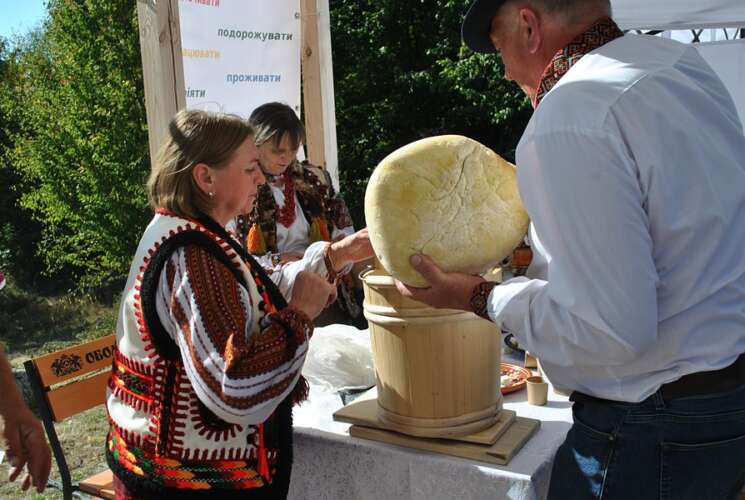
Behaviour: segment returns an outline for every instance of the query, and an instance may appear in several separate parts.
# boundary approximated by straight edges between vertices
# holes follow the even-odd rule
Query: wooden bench
[[[62,490],[65,500],[73,498],[73,494],[81,492],[103,498],[114,499],[113,476],[109,469],[77,483],[73,483],[68,465],[57,435],[54,424],[105,402],[107,382],[111,369],[115,345],[115,336],[111,335],[106,337],[35,358],[25,362],[24,367],[37,404],[54,457],[60,471],[61,481],[49,480],[48,485]],[[101,436],[103,450],[104,436]]]

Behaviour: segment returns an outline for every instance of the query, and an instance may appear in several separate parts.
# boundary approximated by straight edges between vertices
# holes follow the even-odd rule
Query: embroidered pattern
[[[131,406],[140,411],[150,412],[154,400],[153,395],[154,378],[141,369],[137,369],[136,364],[123,355],[117,349],[115,356],[113,365],[112,374],[108,381],[109,387],[114,395]]]
[[[276,482],[277,467],[286,468],[279,456],[289,456],[288,439],[279,437],[291,432],[290,398],[285,399],[272,417],[258,426],[242,426],[224,422],[206,408],[196,408],[191,402],[199,401],[185,373],[183,359],[166,357],[169,347],[163,343],[164,332],[157,332],[159,322],[153,323],[152,303],[140,296],[154,297],[155,284],[149,277],[161,268],[172,291],[178,271],[162,247],[175,235],[186,232],[209,238],[226,254],[228,261],[217,257],[202,244],[184,245],[184,252],[194,250],[189,271],[193,291],[200,289],[198,319],[203,325],[206,320],[213,327],[204,338],[225,340],[223,355],[231,352],[230,343],[242,339],[244,348],[254,348],[253,339],[266,336],[276,340],[269,347],[285,353],[284,362],[297,351],[299,338],[306,339],[307,331],[287,332],[279,324],[254,332],[246,339],[247,304],[238,296],[239,278],[256,280],[262,299],[250,291],[249,302],[256,302],[262,316],[277,312],[251,260],[243,255],[243,249],[233,249],[228,241],[230,237],[192,220],[177,225],[170,223],[161,237],[145,255],[131,291],[131,316],[136,338],[130,338],[146,352],[142,358],[132,359],[117,351],[109,386],[122,403],[148,413],[149,432],[132,432],[123,428],[112,418],[107,460],[116,474],[125,470],[132,476],[123,478],[127,485],[147,484],[166,489],[204,489],[215,488],[236,490],[260,487]],[[281,395],[297,377],[297,369],[293,373],[289,368],[268,383],[270,389],[258,392],[255,399],[246,402],[247,407]],[[245,398],[225,398],[226,403],[236,408]],[[187,423],[193,424],[198,433],[185,436]],[[200,437],[196,442],[208,441],[206,449],[192,443],[196,434]],[[235,359],[254,354],[232,352]],[[179,219],[166,211],[157,210],[159,214]],[[226,463],[243,464],[231,468]],[[278,364],[266,369],[277,371]],[[193,287],[194,275],[199,284]],[[225,397],[219,389],[215,394]]]
[[[272,314],[272,319],[281,324],[286,330],[294,335],[296,344],[302,344],[312,337],[313,327],[312,321],[307,315],[300,311],[290,308],[286,308],[279,312]]]
[[[317,234],[308,234],[311,242],[324,239],[324,235],[329,235],[333,233],[334,226],[339,229],[351,226],[352,222],[347,206],[342,197],[335,193],[332,187],[322,182],[319,176],[324,175],[325,171],[306,162],[301,163],[294,161],[283,174],[285,190],[290,186],[297,196],[302,211],[310,226],[309,231]],[[240,240],[251,254],[258,255],[278,252],[276,224],[279,218],[277,205],[268,183],[258,187],[256,205],[253,212],[238,217],[237,230]],[[285,210],[288,205],[288,197],[285,191]],[[293,205],[293,215],[295,210]]]
[[[537,93],[533,101],[533,107],[536,108],[544,97],[571,68],[575,64],[586,54],[624,35],[620,29],[612,19],[606,17],[598,21],[585,32],[577,37],[555,55],[542,76]]]
[[[281,324],[289,338],[290,344],[294,343],[293,352],[297,350],[297,345],[304,342],[308,342],[312,336],[313,330],[313,322],[307,315],[289,308],[286,308],[278,312],[272,303],[265,288],[258,277],[254,276],[255,281],[259,292],[263,299],[260,305],[260,309],[263,315],[260,319],[260,323],[265,323],[265,319],[271,315],[273,322]],[[303,375],[300,375],[291,395],[292,404],[298,404],[308,399],[310,389],[309,384]]]
[[[292,225],[295,220],[295,193],[293,180],[289,171],[285,171],[281,177],[283,184],[284,206],[280,208],[277,218],[277,221],[285,227],[288,228]]]
[[[274,325],[260,332],[254,332],[248,342],[246,338],[246,313],[243,309],[238,292],[238,286],[230,272],[207,251],[198,247],[189,247],[186,251],[186,256],[191,288],[199,305],[199,315],[202,325],[192,323],[192,316],[184,311],[179,301],[172,300],[171,307],[179,321],[199,375],[213,393],[219,394],[231,407],[245,409],[278,396],[288,388],[295,378],[297,370],[277,372],[274,384],[260,384],[267,387],[250,397],[234,397],[223,394],[221,382],[199,359],[197,346],[193,344],[192,328],[203,328],[214,349],[223,354],[225,361],[224,374],[236,379],[248,379],[269,373],[294,360],[297,348],[306,340],[293,339],[278,325]],[[271,312],[266,295],[258,307],[266,314]],[[247,383],[242,386],[247,389],[261,385]],[[257,282],[260,294],[265,294],[263,287]]]
[[[235,438],[237,434],[243,432],[243,426],[227,422],[219,418],[202,403],[196,396],[191,399],[191,407],[190,412],[195,427],[200,435],[209,440],[217,442]]]
[[[285,170],[285,190],[288,186],[287,179],[292,179],[292,186],[300,203],[300,207],[309,224],[308,239],[311,243],[317,241],[330,241],[334,230],[351,227],[353,223],[347,206],[343,198],[334,191],[329,177],[326,171],[307,162],[302,163],[295,161]],[[278,208],[268,183],[258,187],[256,205],[252,213],[239,216],[236,222],[238,237],[248,252],[258,256],[279,253],[277,238]],[[355,281],[351,278],[338,281],[339,288],[337,304],[354,319],[362,316],[362,309],[354,294]],[[285,192],[285,208],[289,197]],[[326,177],[326,183],[321,181],[321,177]]]
[[[330,249],[328,245],[324,254],[324,263],[327,270],[327,278],[328,282],[332,284],[336,284],[339,276],[334,267],[329,254]]]
[[[117,465],[137,476],[158,486],[183,490],[234,490],[261,487],[267,483],[257,471],[256,459],[248,460],[203,460],[189,461],[160,457],[151,457],[142,449],[128,443],[113,429],[109,434],[107,441],[108,449]]]
[[[491,292],[498,283],[487,281],[485,281],[475,286],[472,292],[470,300],[470,304],[472,311],[481,317],[489,321],[492,321],[488,314],[488,298]]]
[[[336,196],[327,202],[329,217],[334,226],[338,228],[343,228],[352,226],[353,224],[352,218],[346,203],[340,196]]]

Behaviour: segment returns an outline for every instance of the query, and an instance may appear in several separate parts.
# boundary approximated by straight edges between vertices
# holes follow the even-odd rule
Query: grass
[[[113,333],[116,323],[116,306],[107,306],[84,297],[77,297],[73,294],[53,296],[42,296],[16,286],[11,282],[0,293],[0,324],[3,330],[0,338],[14,367],[20,366],[24,360],[72,345]]]
[[[6,287],[0,293],[0,341],[4,344],[13,368],[20,368],[24,360],[113,333],[116,322],[117,307],[104,305],[89,298],[67,294],[51,296],[39,295],[33,291],[16,286],[10,276]],[[74,482],[106,469],[104,454],[104,444],[108,425],[104,408],[101,406],[67,419],[56,427]],[[62,499],[61,493],[53,489],[48,489],[42,494],[21,491],[17,484],[7,484],[8,466],[4,463],[0,468],[0,498]],[[56,479],[61,478],[54,463],[50,477]]]
[[[104,444],[108,426],[105,409],[101,406],[67,419],[63,422],[55,426],[71,472],[73,481],[79,481],[107,468],[104,456]],[[1,471],[2,483],[0,487],[0,498],[6,499],[63,499],[61,491],[49,488],[41,494],[29,492],[23,493],[17,484],[7,483],[8,467],[4,464]],[[60,480],[59,472],[53,459],[53,467],[49,478]]]

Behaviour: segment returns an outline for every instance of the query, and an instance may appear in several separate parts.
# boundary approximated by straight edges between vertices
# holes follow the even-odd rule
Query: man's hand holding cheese
[[[428,281],[429,287],[411,287],[397,280],[395,285],[401,294],[437,308],[442,308],[466,310],[473,310],[471,299],[474,289],[480,285],[487,283],[485,279],[480,276],[454,272],[448,273],[443,272],[429,256],[416,254],[410,258],[411,266]]]

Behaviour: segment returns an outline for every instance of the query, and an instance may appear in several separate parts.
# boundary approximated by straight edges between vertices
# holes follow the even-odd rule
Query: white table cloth
[[[295,454],[290,493],[290,499],[388,500],[489,499],[531,500],[546,498],[554,453],[563,440],[571,422],[571,404],[565,396],[558,395],[549,387],[549,402],[543,407],[528,405],[526,390],[506,395],[503,408],[516,411],[519,416],[540,419],[541,427],[507,466],[500,466],[350,437],[348,433],[349,425],[332,421],[332,413],[343,406],[339,396],[318,386],[311,386],[310,401],[295,409]],[[502,360],[519,364],[514,359]]]

